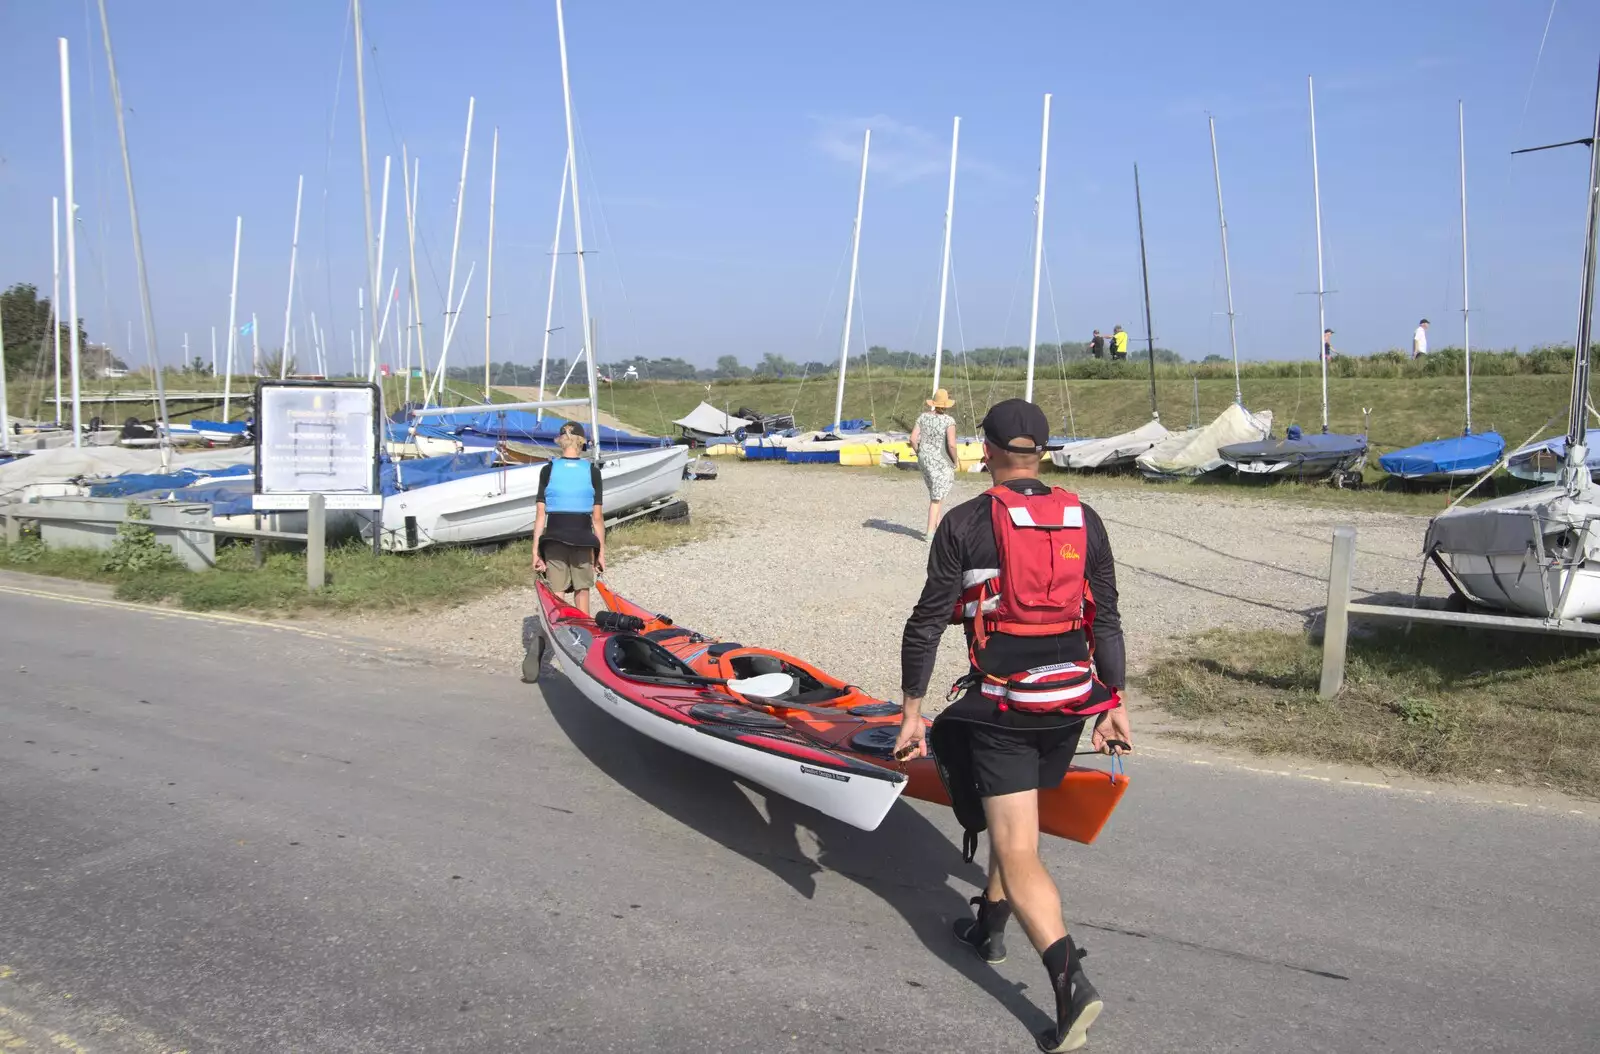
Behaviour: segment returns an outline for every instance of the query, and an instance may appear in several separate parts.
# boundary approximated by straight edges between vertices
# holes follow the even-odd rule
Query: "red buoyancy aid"
[[[968,570],[952,621],[972,626],[971,664],[982,672],[981,654],[991,634],[1000,633],[1015,636],[1053,636],[1083,630],[1088,637],[1092,657],[1093,596],[1086,577],[1087,535],[1081,504],[1075,495],[1054,486],[1044,493],[1023,494],[1001,484],[989,489],[998,568]],[[1089,662],[1068,662],[1001,677],[983,672],[981,690],[1002,708],[1038,713],[1066,711],[1086,715],[1115,707],[1115,702],[1093,701],[1093,671]]]

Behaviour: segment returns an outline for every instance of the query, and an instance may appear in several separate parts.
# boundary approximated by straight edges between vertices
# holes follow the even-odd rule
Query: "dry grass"
[[[1318,700],[1321,647],[1303,634],[1219,630],[1195,636],[1177,655],[1152,665],[1141,686],[1162,706],[1177,716],[1201,722],[1205,730],[1186,734],[1198,740],[1242,747],[1262,754],[1295,754],[1333,761],[1401,769],[1422,776],[1547,787],[1600,799],[1600,649],[1580,641],[1417,626],[1410,633],[1387,627],[1350,643],[1346,689],[1335,702]]]

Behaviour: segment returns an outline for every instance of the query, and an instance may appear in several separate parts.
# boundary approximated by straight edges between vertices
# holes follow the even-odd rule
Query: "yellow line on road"
[[[171,618],[249,626],[289,632],[320,639],[339,640],[338,635],[293,625],[242,616],[205,612],[194,612],[108,599],[0,585],[0,593],[64,602],[108,609],[129,611]]]

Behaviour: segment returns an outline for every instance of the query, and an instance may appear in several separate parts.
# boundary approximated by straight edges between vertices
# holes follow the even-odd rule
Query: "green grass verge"
[[[1182,733],[1196,740],[1241,747],[1263,754],[1293,754],[1331,761],[1401,769],[1420,776],[1547,787],[1600,799],[1600,648],[1574,640],[1414,626],[1409,635],[1399,628],[1385,628],[1350,642],[1345,690],[1335,702],[1318,700],[1321,648],[1304,634],[1220,630],[1200,635],[1148,671],[1140,685],[1158,704],[1175,715],[1200,722],[1202,731]]]
[[[401,614],[457,604],[532,580],[527,540],[516,541],[485,555],[466,548],[437,547],[410,554],[386,554],[374,559],[369,545],[351,544],[327,551],[328,584],[316,594],[306,590],[304,551],[269,551],[262,567],[256,569],[250,544],[219,546],[216,569],[201,573],[170,569],[126,574],[106,569],[106,553],[79,549],[48,549],[34,538],[15,545],[0,544],[0,569],[113,584],[117,599],[150,603],[167,603],[189,610],[240,611],[269,616],[362,611]],[[640,553],[684,544],[703,536],[709,527],[701,516],[686,523],[630,522],[607,533],[613,560],[625,560]]]

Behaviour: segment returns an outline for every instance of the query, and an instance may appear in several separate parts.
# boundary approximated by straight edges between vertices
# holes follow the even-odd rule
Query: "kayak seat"
[[[645,678],[672,678],[695,677],[694,671],[660,644],[643,636],[631,634],[614,634],[606,644],[606,661],[613,671],[624,677]]]

